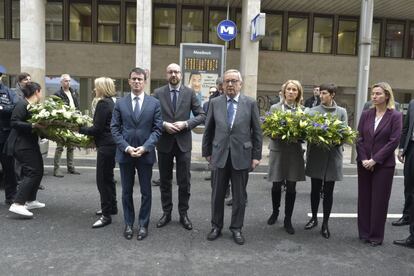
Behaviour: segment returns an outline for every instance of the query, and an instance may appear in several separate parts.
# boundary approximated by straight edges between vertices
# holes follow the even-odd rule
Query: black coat
[[[115,143],[111,133],[110,124],[111,124],[112,114],[115,104],[112,98],[104,98],[99,100],[96,106],[93,121],[93,126],[89,127],[81,127],[79,131],[80,133],[92,136],[95,138],[95,143],[97,147],[107,145],[115,145]]]
[[[61,87],[54,95],[59,97],[63,100],[66,105],[70,106],[70,102],[69,99]],[[71,93],[74,103],[76,109],[79,109],[79,97],[78,93],[73,90],[70,87],[69,90]]]
[[[12,113],[11,120],[11,127],[12,129],[8,138],[5,146],[4,151],[7,155],[12,156],[14,152],[18,150],[27,149],[32,149],[39,148],[38,139],[38,135],[33,132],[32,124],[27,121],[31,116],[27,108],[29,102],[25,99],[19,101],[16,105]]]

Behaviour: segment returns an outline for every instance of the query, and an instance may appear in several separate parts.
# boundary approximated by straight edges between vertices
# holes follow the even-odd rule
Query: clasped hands
[[[187,122],[185,121],[178,121],[173,123],[165,122],[164,123],[164,127],[166,131],[170,134],[178,133],[179,132],[187,127]]]
[[[135,147],[129,146],[127,151],[130,156],[136,158],[141,157],[145,152],[145,148],[143,146],[137,147]]]
[[[377,162],[372,159],[369,160],[362,160],[362,166],[366,169],[372,171],[374,170],[374,167],[376,163]]]

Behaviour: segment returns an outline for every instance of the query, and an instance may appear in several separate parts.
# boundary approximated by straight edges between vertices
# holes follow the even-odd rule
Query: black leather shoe
[[[242,231],[236,230],[232,230],[232,235],[233,239],[236,244],[243,245],[245,241],[245,240],[241,232]]]
[[[269,218],[267,222],[268,225],[272,225],[275,224],[275,223],[277,220],[279,213],[280,212],[273,212]]]
[[[317,218],[311,218],[307,224],[306,224],[304,228],[305,230],[309,230],[317,226],[318,225],[318,221]]]
[[[414,237],[411,237],[411,236],[406,239],[400,240],[395,240],[392,242],[396,245],[403,246],[411,248],[414,248]]]
[[[329,239],[330,237],[330,232],[328,226],[328,224],[323,223],[322,226],[321,230],[321,234],[324,238]]]
[[[131,225],[125,225],[124,233],[124,237],[128,240],[131,240],[133,236],[133,229]]]
[[[116,215],[118,214],[118,210],[116,206],[115,208],[111,210],[110,214],[112,215]],[[103,210],[99,210],[97,211],[96,211],[95,215],[100,216],[103,214],[102,211]]]
[[[146,227],[140,226],[139,229],[137,236],[137,240],[142,240],[147,237],[148,233],[148,231]]]
[[[82,174],[81,173],[75,170],[70,170],[69,169],[68,174],[78,175]]]
[[[171,220],[171,214],[169,213],[164,213],[163,215],[158,222],[156,226],[158,227],[156,228],[160,228],[168,224]]]
[[[152,180],[152,186],[160,186],[161,182],[161,180],[159,179],[155,180]]]
[[[285,217],[284,222],[284,227],[287,233],[292,235],[296,232],[295,231],[292,224],[290,219],[286,219]]]
[[[382,242],[374,241],[369,241],[370,246],[375,247],[382,245]]]
[[[409,222],[409,216],[405,215],[404,214],[401,218],[396,221],[392,222],[392,225],[395,226],[402,226],[411,224]]]
[[[192,224],[190,220],[187,215],[187,214],[180,216],[180,220],[179,220],[183,227],[188,230],[192,230],[193,228]]]
[[[112,220],[111,221],[111,217],[101,216],[92,226],[92,228],[100,228],[105,226],[111,224]]]
[[[207,235],[207,240],[212,241],[216,239],[221,236],[221,230],[218,228],[212,228],[211,232]]]

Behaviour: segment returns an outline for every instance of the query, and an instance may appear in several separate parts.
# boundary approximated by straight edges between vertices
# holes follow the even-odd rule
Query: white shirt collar
[[[145,92],[143,92],[139,95],[138,96],[138,97],[141,103],[142,103],[144,98]],[[133,92],[130,93],[131,97],[131,99],[133,102],[136,96]]]
[[[234,101],[238,103],[239,101],[240,93],[238,93],[233,99]],[[230,97],[226,95],[227,102],[228,101],[230,100]]]

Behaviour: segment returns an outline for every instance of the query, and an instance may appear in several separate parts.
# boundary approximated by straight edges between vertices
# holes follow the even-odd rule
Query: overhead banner
[[[183,84],[193,89],[201,104],[209,100],[209,89],[216,86],[216,78],[223,76],[224,64],[224,45],[192,43],[180,43],[180,64],[183,76]]]

